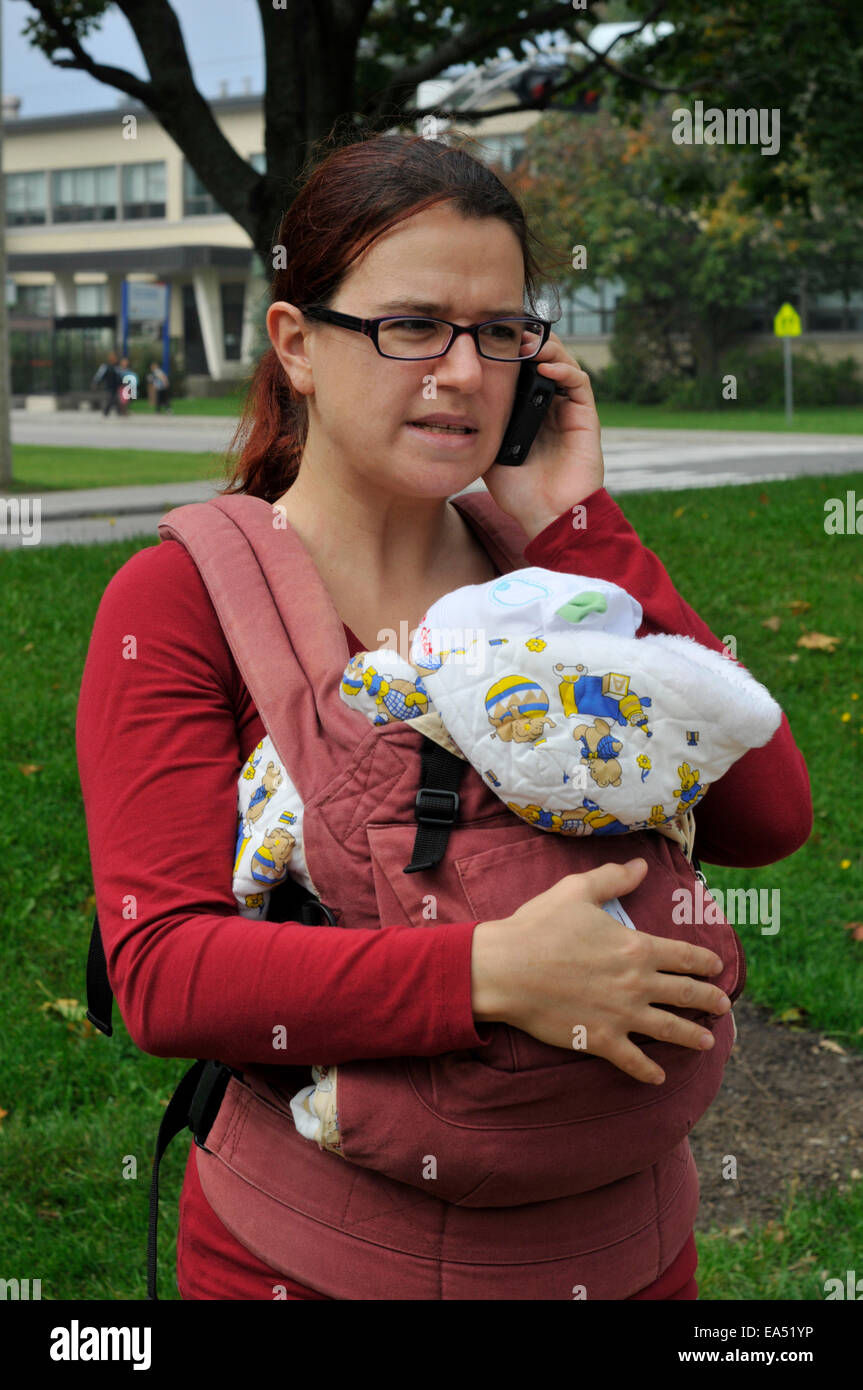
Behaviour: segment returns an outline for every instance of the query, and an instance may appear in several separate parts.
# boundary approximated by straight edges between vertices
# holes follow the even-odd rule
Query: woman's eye
[[[433,326],[430,320],[416,319],[411,320],[410,319],[400,320],[393,326],[400,329],[419,331],[427,331]]]

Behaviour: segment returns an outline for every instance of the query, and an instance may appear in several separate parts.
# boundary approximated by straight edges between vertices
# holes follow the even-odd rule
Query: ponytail
[[[229,458],[239,447],[241,454],[234,466],[227,486],[220,490],[220,495],[242,492],[273,502],[289,488],[297,476],[306,435],[308,416],[304,397],[295,392],[272,346],[260,358],[251,377],[242,414],[227,451]]]

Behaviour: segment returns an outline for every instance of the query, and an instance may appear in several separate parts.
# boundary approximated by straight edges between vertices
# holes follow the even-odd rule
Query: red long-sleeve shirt
[[[170,540],[136,553],[110,580],[98,608],[80,689],[76,740],[99,919],[109,974],[123,1020],[136,1045],[155,1055],[181,1058],[216,1057],[238,1068],[273,1062],[259,1017],[291,1015],[290,1064],[297,1066],[297,1088],[308,1082],[307,1066],[330,1054],[343,1059],[434,1055],[484,1044],[471,1010],[471,946],[475,921],[436,924],[435,932],[417,932],[409,925],[337,933],[295,923],[257,922],[238,916],[231,880],[239,770],[266,731],[238,672],[195,563],[181,544]],[[748,752],[714,785],[696,809],[696,853],[707,862],[747,867],[774,862],[801,847],[812,829],[808,772],[783,714],[782,725],[767,747]],[[660,631],[685,634],[718,651],[723,646],[676,591],[659,559],[643,545],[608,492],[601,488],[587,499],[587,527],[575,531],[569,510],[536,536],[525,551],[525,563],[618,582],[641,603],[645,615],[639,635]],[[299,1298],[315,1294],[262,1265],[223,1228],[201,1193],[192,1145],[183,1192],[179,1260],[181,1293],[204,1270],[217,1282],[219,1261],[227,1272],[203,1297],[271,1299],[278,1283]],[[362,646],[346,627],[351,655]]]

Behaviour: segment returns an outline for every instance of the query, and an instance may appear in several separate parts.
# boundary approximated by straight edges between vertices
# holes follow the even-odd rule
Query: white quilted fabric
[[[515,814],[543,829],[566,834],[614,834],[680,823],[713,783],[748,749],[766,744],[781,723],[781,709],[766,689],[738,664],[687,637],[664,634],[635,638],[643,617],[640,605],[620,587],[609,582],[533,567],[449,593],[430,607],[414,637],[408,662],[388,648],[356,655],[345,669],[341,697],[377,724],[403,719],[462,754]]]

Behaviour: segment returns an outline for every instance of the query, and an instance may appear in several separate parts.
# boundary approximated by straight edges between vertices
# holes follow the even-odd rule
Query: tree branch
[[[621,37],[635,38],[666,9],[664,0],[660,0],[636,31],[626,35],[622,33],[617,36],[603,54],[596,52],[586,38],[580,28],[576,30],[576,38],[594,59],[594,67],[599,67],[610,73],[619,80],[629,81],[661,94],[675,94],[696,92],[703,89],[703,83],[684,85],[668,85],[659,83],[649,77],[627,71],[619,65],[608,59],[608,54]]]
[[[363,110],[372,118],[389,101],[404,109],[405,100],[421,82],[437,75],[449,67],[473,57],[495,43],[504,43],[510,47],[509,41],[524,33],[551,25],[562,29],[560,3],[555,3],[535,9],[525,16],[490,30],[481,30],[468,26],[459,34],[451,36],[424,58],[401,69]]]
[[[56,67],[75,68],[140,100],[149,109],[188,160],[218,203],[254,238],[254,224],[249,208],[251,193],[262,177],[240,156],[218,126],[209,104],[196,87],[178,19],[168,0],[114,0],[128,22],[139,45],[150,76],[149,83],[124,70],[95,62],[84,49],[73,22],[60,14],[50,0],[31,0],[47,29],[57,40],[56,46],[69,48],[73,59],[48,58]]]
[[[372,124],[406,116],[409,109],[412,121],[431,113],[443,119],[470,119],[466,111],[442,111],[438,106],[417,111],[406,106],[407,98],[419,83],[488,48],[491,43],[515,38],[520,34],[553,22],[556,28],[566,28],[560,21],[560,5],[535,10],[517,21],[490,31],[467,29],[447,41],[423,59],[400,71],[363,111]],[[609,61],[607,56],[619,41],[637,37],[666,10],[668,0],[659,0],[636,30],[617,34],[602,55],[587,43],[579,29],[574,29],[574,35],[594,60],[554,90],[557,94],[582,84],[601,67],[616,76],[659,92],[680,93],[701,91],[702,84],[666,88],[651,79],[627,72]],[[494,108],[494,115],[509,114],[533,108],[520,102],[510,106]],[[474,121],[484,118],[475,114]]]
[[[99,81],[112,86],[147,104],[152,89],[151,85],[126,70],[109,65],[96,63],[84,49],[77,35],[74,23],[57,14],[54,5],[44,0],[30,0],[31,5],[38,13],[44,25],[57,38],[57,48],[68,48],[75,56],[71,59],[60,59],[46,54],[53,66],[84,71]]]

